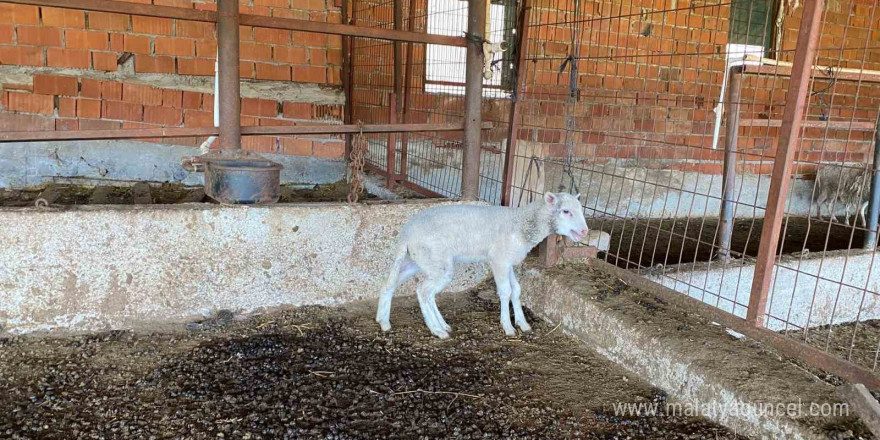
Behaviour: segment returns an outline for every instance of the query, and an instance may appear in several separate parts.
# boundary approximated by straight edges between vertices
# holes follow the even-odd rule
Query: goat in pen
[[[849,214],[852,208],[857,208],[855,215],[861,218],[862,227],[866,226],[865,212],[868,205],[868,200],[870,193],[870,184],[872,177],[872,170],[852,167],[837,164],[827,164],[818,170],[816,178],[817,194],[815,201],[818,217],[822,215],[822,204],[826,206],[830,219],[834,222],[838,221],[834,209],[837,202],[845,206],[845,224],[849,226]]]
[[[552,233],[565,236],[576,242],[583,240],[589,232],[579,200],[580,195],[548,192],[539,200],[520,208],[473,205],[459,205],[430,208],[415,215],[402,229],[398,240],[396,256],[387,282],[380,294],[376,319],[383,331],[390,330],[390,307],[395,288],[419,272],[425,273],[425,279],[417,289],[418,302],[425,322],[431,333],[442,339],[448,338],[451,328],[445,321],[437,307],[435,297],[452,280],[454,266],[459,263],[489,263],[495,281],[500,303],[500,321],[506,335],[514,335],[515,331],[510,318],[510,306],[512,301],[515,323],[524,333],[531,330],[523,312],[520,300],[521,289],[513,268],[524,260],[528,252]]]

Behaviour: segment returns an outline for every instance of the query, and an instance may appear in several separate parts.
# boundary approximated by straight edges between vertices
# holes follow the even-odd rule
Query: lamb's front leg
[[[515,269],[511,266],[509,273],[510,283],[512,292],[511,293],[511,297],[514,313],[514,318],[516,325],[524,332],[528,332],[532,330],[528,323],[524,314],[520,300],[521,291],[521,287],[516,276]]]
[[[515,336],[515,329],[511,323],[510,312],[510,304],[512,293],[510,277],[511,266],[507,264],[492,264],[492,270],[496,284],[497,293],[500,301],[500,321],[505,333],[509,336]]]

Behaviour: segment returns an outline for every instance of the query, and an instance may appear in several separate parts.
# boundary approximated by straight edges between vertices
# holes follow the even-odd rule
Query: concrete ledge
[[[414,213],[431,206],[453,202],[410,201],[361,204],[283,204],[255,207],[203,204],[151,206],[87,206],[62,210],[0,209],[0,302],[0,324],[13,334],[50,330],[90,331],[128,328],[141,324],[180,322],[221,309],[243,312],[281,305],[336,304],[376,296],[387,276],[398,230]],[[461,267],[449,289],[456,292],[473,286],[487,274],[484,267]],[[400,290],[402,294],[412,293],[412,283]]]
[[[814,327],[880,318],[880,297],[872,293],[880,290],[880,271],[874,269],[880,253],[858,250],[843,250],[809,254],[805,257],[784,257],[778,263],[773,273],[773,280],[767,304],[765,323],[766,328],[775,331],[797,328]],[[736,260],[725,264],[714,262],[665,267],[662,273],[649,276],[652,281],[744,318],[747,310],[741,304],[748,304],[755,263]]]
[[[190,186],[204,185],[204,173],[189,172],[180,165],[183,160],[201,154],[198,148],[124,140],[106,141],[81,141],[14,143],[4,144],[0,152],[0,188],[22,188],[50,183],[71,183],[89,185],[99,185],[132,183],[142,181],[180,183]],[[281,184],[319,184],[339,181],[345,174],[345,164],[343,160],[273,154],[260,154],[285,166],[280,175]]]
[[[549,322],[561,324],[563,330],[575,336],[606,357],[668,392],[671,401],[706,410],[705,416],[742,434],[757,438],[827,439],[826,432],[841,426],[860,426],[851,412],[849,417],[817,417],[809,414],[811,405],[840,405],[833,387],[752,340],[734,338],[724,328],[692,310],[652,293],[646,293],[623,283],[621,290],[608,284],[620,283],[616,278],[584,266],[572,266],[543,270],[527,266],[521,278],[524,302],[538,315]],[[767,405],[799,403],[803,404],[801,415],[768,414]]]

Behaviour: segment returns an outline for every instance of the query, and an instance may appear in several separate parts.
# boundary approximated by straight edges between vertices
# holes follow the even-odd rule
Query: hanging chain
[[[350,188],[347,201],[351,204],[357,203],[359,196],[363,190],[363,170],[365,161],[364,157],[367,149],[367,144],[363,132],[363,123],[359,120],[357,124],[359,129],[359,133],[355,135],[352,141],[352,148],[350,160]]]

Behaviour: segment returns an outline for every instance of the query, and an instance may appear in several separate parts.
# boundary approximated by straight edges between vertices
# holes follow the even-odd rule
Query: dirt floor
[[[665,266],[687,263],[708,261],[713,258],[718,218],[696,218],[690,219],[589,220],[590,229],[606,231],[612,235],[609,251],[605,257],[608,262],[623,268],[652,267],[661,264]],[[800,253],[805,249],[816,252],[855,248],[861,248],[864,232],[861,227],[846,226],[842,223],[831,223],[826,219],[809,219],[805,217],[787,217],[784,224],[785,234],[780,239],[780,250],[786,254]],[[735,219],[731,246],[732,254],[737,258],[754,258],[758,251],[764,219]]]
[[[852,322],[830,326],[819,326],[810,328],[806,332],[802,329],[793,330],[780,332],[817,348],[824,350],[837,357],[848,360],[859,366],[871,370],[875,370],[875,365],[880,364],[878,353],[880,349],[880,320],[868,320],[856,323]]]
[[[454,337],[444,342],[432,337],[423,324],[415,298],[397,298],[393,306],[392,332],[381,335],[373,321],[375,303],[354,304],[344,308],[309,307],[264,314],[237,321],[227,314],[174,331],[119,332],[58,338],[19,337],[0,339],[0,437],[7,439],[34,438],[187,438],[290,439],[465,438],[557,439],[583,438],[728,439],[739,438],[724,428],[703,419],[665,416],[616,416],[612,407],[614,403],[665,402],[665,394],[583,347],[558,329],[531,318],[533,333],[507,338],[500,329],[494,289],[487,283],[471,292],[440,296],[440,308],[454,329]]]
[[[833,398],[833,390],[822,382],[835,386],[844,383],[839,377],[809,366],[801,360],[783,355],[772,348],[748,338],[738,338],[728,333],[725,328],[697,311],[672,300],[680,294],[670,297],[634,287],[611,274],[585,264],[564,264],[545,271],[546,275],[584,295],[603,309],[611,312],[627,326],[655,334],[661,344],[672,352],[685,354],[696,371],[705,371],[717,380],[730,386],[730,390],[739,396],[749,396],[753,401],[768,403],[789,403],[804,399],[823,402]],[[856,417],[815,417],[805,416],[800,422],[813,426],[833,439],[874,438]]]
[[[49,197],[51,205],[67,206],[93,204],[134,204],[134,186],[101,186],[95,187],[76,185],[64,185],[58,184],[19,190],[0,189],[0,207],[33,207],[38,199]],[[316,185],[310,188],[282,184],[280,191],[280,203],[326,202],[339,202],[346,201],[350,186],[344,180],[335,183]],[[166,184],[151,186],[149,193],[151,203],[158,204],[195,203],[202,202],[217,203],[204,195],[203,187],[186,187],[180,184]],[[373,195],[365,193],[360,196],[360,200],[377,199]]]

